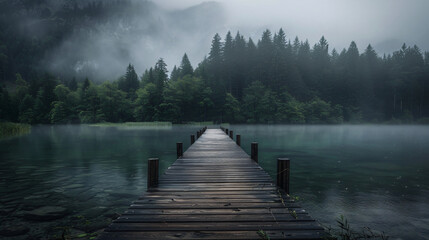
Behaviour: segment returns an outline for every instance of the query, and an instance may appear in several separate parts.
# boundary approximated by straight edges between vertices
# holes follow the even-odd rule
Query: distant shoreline
[[[333,123],[325,122],[303,123],[270,122],[264,123],[259,122],[251,123],[252,122],[242,123],[239,122],[235,123],[216,123],[208,121],[206,122],[196,122],[174,123],[165,121],[143,122],[117,122],[119,123],[111,122],[87,123],[73,123],[51,124],[33,124],[6,122],[0,122],[0,138],[17,136],[31,132],[31,126],[46,125],[52,126],[59,125],[85,125],[93,127],[140,127],[163,126],[165,127],[170,126],[191,125],[200,126],[204,126],[217,125],[221,126],[238,125],[306,125],[310,126],[315,125],[333,125],[331,126],[339,125],[337,126],[346,125],[389,125],[429,125],[429,119],[424,119],[420,119],[416,121],[403,121],[395,119],[383,122],[351,122]]]

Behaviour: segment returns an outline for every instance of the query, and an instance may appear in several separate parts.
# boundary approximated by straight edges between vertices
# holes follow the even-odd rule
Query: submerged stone
[[[40,221],[47,221],[62,218],[68,214],[68,210],[65,208],[57,206],[44,206],[31,211],[24,212],[24,216],[26,219]]]

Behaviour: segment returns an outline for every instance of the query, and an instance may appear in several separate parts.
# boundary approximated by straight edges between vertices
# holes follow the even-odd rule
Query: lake
[[[66,125],[62,126],[34,126],[30,135],[0,140],[0,210],[1,234],[9,226],[15,226],[15,234],[22,234],[8,239],[26,239],[30,236],[37,239],[51,239],[63,235],[76,236],[99,231],[122,212],[146,190],[147,158],[159,156],[162,173],[175,159],[175,142],[183,142],[185,150],[190,145],[190,135],[198,130],[199,126],[109,127],[97,127],[85,125]],[[393,239],[429,239],[429,126],[348,125],[230,125],[230,129],[242,136],[242,147],[250,154],[250,142],[259,142],[259,163],[275,178],[276,157],[289,157],[291,161],[291,195],[299,197],[302,206],[322,224],[335,226],[335,220],[343,214],[355,229],[367,226],[374,230],[383,231]],[[89,238],[96,235],[85,235]]]

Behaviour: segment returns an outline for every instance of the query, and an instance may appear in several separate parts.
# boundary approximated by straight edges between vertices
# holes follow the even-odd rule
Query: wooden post
[[[252,159],[256,162],[258,162],[258,143],[256,142],[252,142],[251,145],[251,159]]]
[[[177,157],[178,158],[182,157],[183,155],[183,144],[182,142],[178,142],[177,144],[176,142]]]
[[[149,158],[148,161],[148,175],[147,186],[149,192],[150,188],[155,187],[158,185],[159,173],[159,158]]]
[[[237,133],[236,138],[236,144],[239,146],[241,146],[241,135],[238,135]]]
[[[229,133],[229,131],[226,127],[225,133],[228,135]]]
[[[290,160],[287,158],[278,158],[277,161],[277,186],[285,191],[285,193],[289,195],[290,193]]]
[[[196,138],[197,140],[200,136],[199,135],[199,131],[197,131],[196,134]]]
[[[194,135],[189,136],[191,137],[191,145],[195,143],[195,135]]]
[[[233,139],[233,135],[234,137],[233,133],[232,129],[229,133],[230,138]]]

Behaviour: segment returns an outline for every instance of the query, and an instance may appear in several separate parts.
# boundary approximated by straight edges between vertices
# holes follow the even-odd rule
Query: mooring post
[[[228,136],[229,132],[228,128],[226,128],[225,132]]]
[[[233,134],[233,130],[230,130],[229,135],[231,139],[235,138],[233,137],[234,135]]]
[[[287,158],[278,158],[277,161],[277,186],[285,191],[285,193],[289,195],[290,193],[290,160]]]
[[[148,161],[148,177],[147,186],[149,192],[150,188],[158,186],[159,172],[159,158],[149,158]]]
[[[190,136],[191,140],[191,145],[195,143],[195,135],[192,135]]]
[[[197,140],[200,136],[199,135],[199,131],[197,131],[196,134],[196,138]]]
[[[256,142],[252,142],[251,145],[251,159],[252,159],[256,162],[258,162],[258,143]]]
[[[177,158],[179,158],[183,156],[183,143],[181,142],[177,142],[176,145],[177,154]]]
[[[241,135],[238,135],[237,133],[236,138],[236,144],[239,146],[241,146]]]

